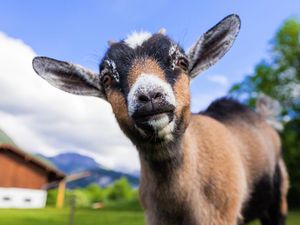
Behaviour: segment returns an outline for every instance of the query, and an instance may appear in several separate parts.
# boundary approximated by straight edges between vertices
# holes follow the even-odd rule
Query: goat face
[[[99,66],[99,73],[95,73],[77,65],[44,57],[36,57],[33,61],[33,67],[38,74],[53,85],[65,91],[76,94],[97,96],[107,100],[111,105],[121,128],[134,143],[147,141],[153,144],[167,143],[174,139],[184,131],[188,124],[190,113],[190,100],[189,85],[190,79],[209,67],[221,58],[231,46],[240,28],[240,21],[237,15],[230,15],[223,20],[199,38],[187,53],[177,44],[162,32],[151,34],[146,32],[134,33],[127,38],[119,42],[111,44]]]
[[[142,32],[140,33],[134,33],[126,39],[118,43],[112,44],[102,61],[100,65],[100,73],[103,90],[107,99],[111,104],[116,117],[120,125],[125,133],[130,136],[137,136],[140,141],[146,139],[156,143],[167,142],[173,139],[173,131],[178,129],[184,121],[188,121],[189,111],[189,89],[188,58],[181,47],[176,44],[168,37],[163,34],[158,33],[152,35],[148,33]]]

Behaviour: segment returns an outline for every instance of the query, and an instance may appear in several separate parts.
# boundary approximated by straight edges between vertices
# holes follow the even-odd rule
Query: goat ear
[[[195,44],[190,48],[188,52],[189,64],[189,71],[192,78],[194,77],[214,64],[223,57],[225,53],[229,50],[233,43],[240,29],[240,19],[238,15],[233,14],[226,17],[213,27],[201,36]]]
[[[78,65],[46,57],[34,57],[32,64],[34,69],[37,74],[49,82],[53,86],[62,90],[73,94],[82,95],[94,96],[98,97],[105,98],[102,89],[100,82],[100,78],[98,74],[91,71]]]

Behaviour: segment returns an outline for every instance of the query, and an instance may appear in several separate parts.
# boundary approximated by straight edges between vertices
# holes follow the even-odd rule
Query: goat
[[[198,114],[192,114],[190,110],[190,80],[198,74],[217,62],[231,47],[240,29],[240,18],[233,13],[222,20],[199,38],[187,53],[162,30],[157,33],[137,32],[118,42],[110,42],[110,46],[99,66],[99,74],[75,64],[45,57],[36,57],[33,61],[33,67],[37,74],[56,87],[74,94],[100,97],[110,103],[117,121],[121,129],[137,148],[141,164],[140,199],[145,212],[146,221],[150,225],[224,225],[244,224],[259,217],[263,225],[284,225],[287,212],[286,198],[288,186],[288,175],[281,154],[280,138],[276,131],[269,125],[263,113],[255,112],[235,100],[228,98],[222,98],[215,101],[204,111]],[[261,103],[265,107],[263,111],[267,111],[266,104]]]

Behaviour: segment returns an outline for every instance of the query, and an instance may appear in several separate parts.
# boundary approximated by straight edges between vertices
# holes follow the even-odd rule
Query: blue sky
[[[111,39],[120,40],[134,30],[146,30],[154,33],[161,27],[165,27],[169,35],[187,48],[204,32],[228,14],[237,13],[242,18],[242,28],[239,36],[231,51],[216,65],[204,74],[204,76],[194,81],[192,88],[193,94],[200,95],[202,91],[206,93],[222,87],[218,87],[218,83],[204,79],[210,75],[225,76],[231,84],[242,79],[245,74],[249,73],[257,62],[265,56],[269,48],[269,42],[283,20],[292,16],[298,16],[300,11],[300,4],[298,0],[287,0],[283,1],[275,0],[227,1],[172,1],[168,0],[142,1],[134,0],[124,1],[120,0],[104,1],[89,0],[85,1],[61,1],[57,0],[47,1],[21,1],[12,0],[8,1],[1,1],[0,14],[0,30],[12,37],[20,38],[27,44],[32,47],[37,54],[50,56],[56,58],[72,61],[97,70],[97,65],[107,47],[107,40]]]
[[[176,1],[166,0],[140,1],[136,0],[128,1],[115,0],[107,1],[86,0],[64,1],[55,0],[47,1],[32,1],[2,0],[0,4],[0,32],[4,34],[3,43],[14,41],[13,46],[25,45],[19,49],[30,48],[25,55],[45,55],[51,57],[74,62],[93,69],[97,70],[98,63],[107,48],[107,40],[111,39],[120,40],[134,30],[144,30],[156,33],[161,27],[165,27],[169,36],[180,43],[186,50],[203,33],[228,14],[235,13],[241,16],[242,24],[241,31],[234,45],[224,58],[213,67],[196,78],[192,83],[192,93],[193,111],[202,110],[212,99],[224,95],[233,83],[242,80],[245,75],[250,74],[256,63],[267,56],[271,39],[284,20],[293,16],[299,18],[300,6],[299,0],[287,0],[283,1],[275,0],[227,1],[214,0],[206,1]],[[101,149],[97,152],[95,147],[86,144],[92,142],[91,138],[80,141],[77,136],[68,135],[69,130],[62,125],[67,122],[61,122],[60,126],[54,127],[52,133],[44,127],[53,126],[53,120],[46,120],[41,129],[31,123],[40,123],[33,119],[37,117],[33,112],[34,104],[30,106],[26,103],[25,108],[19,109],[21,99],[13,94],[11,102],[17,102],[19,105],[9,105],[9,100],[2,104],[0,98],[0,127],[4,127],[10,135],[15,136],[20,144],[31,151],[40,151],[41,147],[36,146],[54,146],[57,151],[74,150],[74,146],[61,144],[73,141],[79,145],[86,146],[84,152],[92,154],[96,154],[102,163],[107,161]],[[43,144],[32,145],[23,139],[26,129],[35,131],[32,135],[39,139]],[[5,81],[22,85],[15,74],[9,72],[10,78],[5,77]],[[65,132],[56,137],[54,130],[61,126],[65,128]],[[23,133],[14,127],[23,122]],[[107,163],[107,166],[118,167],[118,162]],[[119,138],[120,133],[112,133],[111,139]],[[19,51],[15,49],[14,56],[20,60]],[[51,89],[49,93],[58,93],[60,99],[62,94]],[[24,60],[25,67],[29,69],[29,61]],[[29,76],[26,80],[28,86],[32,85]],[[14,66],[23,65],[19,60]],[[73,98],[69,96],[67,102],[72,102]],[[92,115],[82,113],[83,118]],[[130,146],[127,141],[119,143]],[[110,157],[115,157],[116,152],[123,151],[119,149]],[[114,124],[112,129],[119,129]],[[20,116],[22,110],[27,112]],[[32,114],[29,121],[28,112]],[[53,114],[60,112],[58,108]],[[89,106],[96,103],[88,102]],[[22,40],[22,45],[16,40]],[[92,114],[98,114],[96,109]],[[74,103],[73,107],[80,107]],[[18,91],[18,86],[13,87]],[[110,148],[109,142],[106,148]],[[78,124],[78,129],[82,129]]]

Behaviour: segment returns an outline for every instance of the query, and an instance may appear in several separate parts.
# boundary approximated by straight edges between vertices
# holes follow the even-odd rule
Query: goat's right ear
[[[187,54],[189,59],[189,72],[191,77],[194,77],[214,64],[221,58],[223,57],[225,53],[229,50],[233,43],[240,29],[240,20],[239,16],[233,14],[226,17],[208,31],[202,35],[190,49]]]
[[[32,62],[33,67],[36,73],[43,78],[49,82],[53,86],[62,90],[73,94],[82,95],[94,96],[98,97],[105,98],[102,89],[100,82],[100,78],[98,74],[91,71],[78,65],[46,57],[35,57]]]

